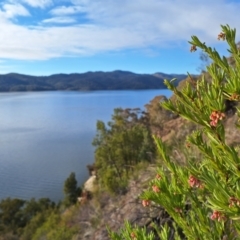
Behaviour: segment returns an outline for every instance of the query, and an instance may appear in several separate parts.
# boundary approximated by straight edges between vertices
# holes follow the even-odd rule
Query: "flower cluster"
[[[148,200],[145,199],[143,200],[142,201],[143,208],[144,207],[150,206],[150,200]]]
[[[202,188],[203,185],[202,184],[197,178],[192,175],[191,174],[188,180],[188,182],[191,187]]]
[[[198,50],[197,49],[195,45],[192,45],[190,49],[190,52],[194,52]]]
[[[156,178],[157,180],[161,180],[161,176],[158,174],[157,173]]]
[[[218,220],[219,221],[224,220],[227,218],[220,212],[215,210],[215,212],[214,210],[210,218],[213,220]]]
[[[133,232],[131,232],[130,237],[131,235],[131,239],[136,240],[137,238],[136,234]]]
[[[229,202],[229,207],[231,207],[236,206],[234,205],[240,206],[240,200],[234,197],[230,197]]]
[[[210,125],[216,127],[219,120],[222,120],[225,116],[225,114],[219,111],[213,111],[210,116],[210,121],[211,119]]]
[[[229,99],[231,101],[233,101],[240,100],[240,95],[235,93],[231,95]]]
[[[178,213],[182,214],[180,213],[182,213],[182,209],[180,208],[175,208],[175,212]]]
[[[188,148],[192,147],[191,146],[191,145],[188,141],[186,144],[187,149]]]
[[[152,186],[152,190],[156,193],[160,192],[160,190],[158,186],[154,185]]]
[[[219,35],[218,33],[218,40],[222,40],[220,39],[225,40],[226,36],[222,31]]]

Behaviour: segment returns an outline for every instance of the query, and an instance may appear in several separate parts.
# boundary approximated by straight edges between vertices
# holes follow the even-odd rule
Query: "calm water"
[[[118,107],[127,108],[142,107],[154,97],[158,95],[170,96],[172,94],[167,90],[144,90],[142,91],[107,91],[85,92],[41,92],[19,93],[0,93],[0,198],[12,197],[16,197],[25,199],[47,197],[57,201],[63,197],[63,185],[65,180],[73,170],[75,172],[79,183],[83,183],[87,179],[88,175],[86,165],[94,161],[94,149],[91,144],[96,132],[96,120],[110,121],[114,108]]]

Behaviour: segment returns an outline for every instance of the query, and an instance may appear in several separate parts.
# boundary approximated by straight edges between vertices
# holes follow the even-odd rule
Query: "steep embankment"
[[[155,174],[156,169],[156,165],[152,164],[147,167],[144,171],[139,172],[138,176],[135,176],[135,179],[131,179],[128,186],[127,193],[123,195],[113,196],[106,192],[102,192],[96,195],[90,200],[79,206],[79,208],[77,212],[72,220],[74,225],[77,224],[79,228],[79,232],[75,239],[78,240],[102,240],[109,239],[106,227],[107,226],[116,231],[123,226],[124,221],[127,220],[134,224],[137,224],[141,226],[147,226],[151,222],[153,218],[157,218],[161,215],[161,211],[160,207],[157,212],[156,209],[151,209],[142,207],[141,201],[139,197],[143,190],[143,189],[147,187],[149,180],[153,178]]]
[[[129,182],[126,194],[123,195],[113,196],[105,192],[99,192],[98,194],[94,194],[92,199],[85,202],[84,204],[77,206],[77,210],[72,220],[73,224],[78,226],[79,232],[76,236],[75,240],[101,239],[102,240],[109,239],[106,228],[107,224],[112,229],[117,231],[119,229],[123,226],[124,221],[128,220],[132,224],[136,224],[140,226],[145,226],[151,229],[151,223],[154,222],[160,225],[167,221],[171,221],[171,220],[164,210],[159,206],[153,206],[148,208],[144,208],[139,197],[144,190],[149,187],[148,182],[155,177],[157,166],[160,164],[161,160],[155,160],[158,162],[149,164],[134,174]],[[174,161],[184,162],[188,159],[184,153],[185,144],[184,142],[187,136],[196,128],[195,125],[180,117],[169,114],[168,117],[161,119],[161,125],[158,129],[154,129],[159,136],[166,142],[171,145],[172,151],[171,156]],[[235,129],[235,125],[237,122],[237,117],[234,113],[234,109],[228,109],[226,112],[226,118],[224,123],[226,127],[226,140],[231,144],[236,144],[240,142],[240,131]],[[198,154],[194,152],[193,154]]]
[[[160,163],[155,164],[151,164],[142,170],[138,172],[138,174],[130,180],[126,195],[113,196],[105,192],[102,192],[97,195],[94,195],[93,199],[89,200],[84,204],[77,206],[77,209],[72,220],[72,225],[77,225],[79,232],[74,239],[77,240],[105,240],[109,239],[106,227],[107,226],[116,231],[123,227],[124,221],[128,221],[132,224],[136,224],[139,226],[145,226],[151,229],[151,223],[155,222],[160,225],[171,220],[165,211],[159,206],[144,208],[141,203],[141,199],[139,197],[142,192],[149,187],[148,182],[155,177],[157,167]],[[176,133],[180,140],[189,132],[186,129],[182,131],[180,130],[186,121],[180,118],[176,118],[167,122],[165,127],[169,129],[169,133],[163,136],[163,138],[169,141],[176,142]],[[235,115],[230,117],[226,120],[227,130],[226,136],[228,141],[233,144],[238,142],[240,142],[240,131],[233,131],[237,118]],[[185,156],[176,145],[173,149],[172,158],[176,161],[185,162]]]

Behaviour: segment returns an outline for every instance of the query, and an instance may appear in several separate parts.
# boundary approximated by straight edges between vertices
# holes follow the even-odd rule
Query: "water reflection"
[[[86,92],[41,92],[19,93],[0,93],[0,100],[0,198],[15,197],[26,199],[33,197],[49,197],[54,200],[58,200],[62,198],[62,191],[64,180],[69,176],[70,172],[75,171],[79,183],[82,183],[88,176],[86,165],[94,161],[94,150],[91,143],[95,135],[95,128],[97,120],[109,121],[114,108],[118,107],[129,108],[142,107],[147,103],[156,95],[165,95],[170,96],[170,91],[162,90],[144,90],[142,91],[108,91]]]

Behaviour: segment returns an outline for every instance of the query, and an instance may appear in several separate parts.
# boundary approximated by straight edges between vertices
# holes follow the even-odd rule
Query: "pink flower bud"
[[[142,200],[142,203],[143,207],[146,207],[150,205],[150,201],[148,200]]]
[[[156,176],[156,179],[161,180],[161,177],[158,173]]]
[[[219,111],[213,111],[210,116],[210,121],[211,119],[210,125],[214,127],[216,127],[218,123],[218,121],[223,119],[224,117],[225,119],[225,114]]]
[[[219,221],[224,220],[227,218],[220,212],[215,210],[215,212],[214,210],[211,216],[210,215],[211,220],[215,220]]]
[[[192,45],[190,49],[190,52],[194,52],[198,50],[197,49],[195,45]]]
[[[152,186],[152,190],[156,193],[160,192],[160,190],[158,186],[154,185]]]
[[[202,184],[201,183],[197,178],[192,175],[191,174],[188,180],[188,184],[189,182],[190,187],[203,188]]]
[[[136,240],[137,238],[136,234],[133,232],[131,232],[130,237],[131,235],[131,239]]]

